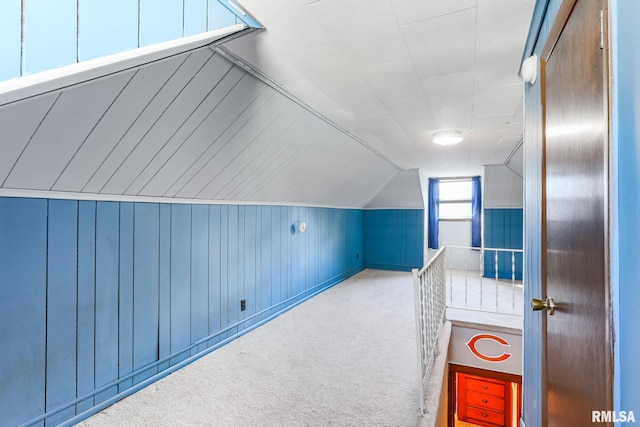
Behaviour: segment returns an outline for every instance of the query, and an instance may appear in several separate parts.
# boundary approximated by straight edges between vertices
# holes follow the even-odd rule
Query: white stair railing
[[[522,315],[522,298],[523,282],[517,274],[521,274],[521,265],[516,260],[516,255],[524,252],[520,249],[486,248],[476,248],[460,246],[446,246],[447,256],[446,270],[447,282],[447,306],[452,308],[518,315]],[[485,271],[485,265],[489,265],[489,271]]]
[[[425,401],[425,389],[437,350],[437,341],[439,332],[443,322],[446,306],[445,248],[443,246],[424,268],[412,270],[413,276],[418,359],[420,378],[420,401],[419,416],[426,416]]]

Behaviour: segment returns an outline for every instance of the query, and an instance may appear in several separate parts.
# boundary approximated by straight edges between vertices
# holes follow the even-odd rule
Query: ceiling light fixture
[[[456,130],[450,130],[438,132],[433,135],[433,142],[440,145],[453,145],[458,143],[463,140],[462,133]]]

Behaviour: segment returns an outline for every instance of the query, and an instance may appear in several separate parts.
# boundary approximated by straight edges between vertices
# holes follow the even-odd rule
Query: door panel
[[[548,425],[565,427],[591,425],[591,410],[608,410],[608,290],[606,260],[607,206],[608,112],[606,107],[604,51],[600,48],[600,14],[603,4],[598,0],[577,1],[544,68],[545,124],[545,221],[543,225],[546,237],[546,293],[558,306],[553,315],[546,314],[546,380]]]

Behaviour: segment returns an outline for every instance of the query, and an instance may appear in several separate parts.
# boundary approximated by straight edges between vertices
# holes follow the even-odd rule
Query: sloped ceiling
[[[396,167],[362,144],[207,47],[203,47],[42,94],[0,105],[1,153],[0,160],[0,186],[4,195],[25,190],[94,195],[161,197],[171,200],[197,200],[284,203],[362,207],[399,171]]]
[[[267,30],[226,43],[224,48],[363,141],[404,169],[423,168],[432,176],[480,175],[483,164],[503,164],[522,136],[522,83],[517,75],[535,0],[241,0],[242,5],[264,24]],[[461,130],[466,140],[454,147],[435,146],[431,141],[434,132],[446,129]]]
[[[367,205],[366,208],[371,209],[398,208],[409,208],[420,209],[424,208],[424,202],[423,191],[420,180],[419,170],[415,169],[398,172],[380,191]]]

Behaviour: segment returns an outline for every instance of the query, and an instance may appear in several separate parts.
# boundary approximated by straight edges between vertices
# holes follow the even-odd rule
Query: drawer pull
[[[482,413],[483,418],[484,417],[487,417],[488,415],[486,413]]]
[[[484,403],[488,403],[488,400],[486,399],[482,399],[483,404]]]
[[[488,389],[488,386],[484,385],[481,387],[484,389]]]

